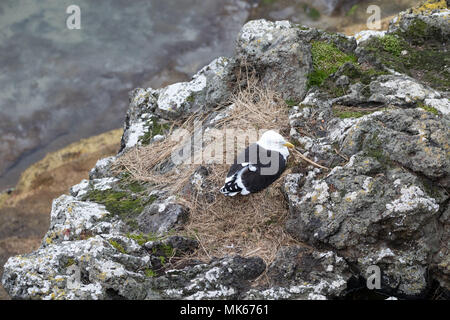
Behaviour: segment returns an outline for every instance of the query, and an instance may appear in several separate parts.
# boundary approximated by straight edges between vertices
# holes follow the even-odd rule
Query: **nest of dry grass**
[[[281,190],[283,177],[262,192],[246,196],[224,197],[219,191],[225,179],[229,165],[221,163],[207,165],[209,173],[207,177],[208,190],[192,192],[184,192],[191,182],[191,177],[200,164],[182,164],[164,173],[162,169],[168,162],[172,152],[179,144],[169,137],[163,141],[132,149],[118,159],[115,165],[116,170],[128,172],[133,180],[143,182],[150,182],[178,195],[178,200],[190,209],[190,219],[184,227],[184,232],[199,241],[199,249],[188,257],[206,261],[214,257],[237,254],[244,256],[258,255],[268,264],[273,261],[278,250],[282,246],[296,242],[283,230],[289,209]],[[271,128],[286,136],[288,132],[288,108],[285,102],[275,91],[259,86],[255,78],[249,78],[245,89],[238,90],[229,103],[235,105],[226,117],[215,125],[220,128],[255,129],[261,134]],[[193,133],[192,118],[180,125],[186,130]],[[209,143],[223,143],[213,139]],[[247,141],[248,144],[256,142],[259,136],[253,141]],[[292,158],[287,168],[292,167]],[[290,172],[288,168],[283,176]]]

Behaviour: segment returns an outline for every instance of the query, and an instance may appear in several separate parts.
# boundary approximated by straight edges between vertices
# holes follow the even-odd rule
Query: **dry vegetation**
[[[282,178],[262,192],[245,196],[226,197],[219,193],[229,168],[229,164],[204,164],[210,173],[207,178],[208,190],[200,190],[191,185],[189,190],[194,192],[186,192],[192,175],[199,165],[180,165],[164,174],[160,171],[167,163],[173,149],[178,144],[169,138],[164,141],[133,149],[117,160],[116,167],[129,172],[134,180],[154,183],[178,195],[178,200],[190,209],[190,218],[184,229],[188,236],[196,238],[200,244],[199,250],[189,257],[207,261],[211,258],[234,254],[245,256],[259,255],[268,263],[272,262],[280,246],[291,244],[296,242],[283,230],[288,211],[287,204],[281,191]],[[271,90],[260,87],[255,79],[251,78],[246,81],[248,86],[235,94],[229,103],[235,105],[225,118],[215,125],[223,129],[238,128],[264,130],[275,129],[286,136],[288,132],[288,108],[284,100]],[[192,133],[192,117],[181,125]],[[292,166],[293,158],[288,164],[288,168]],[[284,174],[289,173],[289,168]]]

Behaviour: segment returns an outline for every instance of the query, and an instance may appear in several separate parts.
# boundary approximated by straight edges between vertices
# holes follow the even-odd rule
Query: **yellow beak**
[[[290,148],[293,148],[296,147],[292,144],[288,142],[286,142],[283,146]]]

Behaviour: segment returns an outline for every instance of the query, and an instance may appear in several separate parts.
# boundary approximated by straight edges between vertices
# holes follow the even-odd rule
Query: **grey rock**
[[[432,251],[428,244],[435,242],[436,234],[428,232],[428,227],[434,223],[438,216],[440,207],[437,201],[425,192],[426,188],[417,177],[402,169],[383,169],[382,165],[372,158],[365,157],[362,153],[353,156],[345,167],[337,167],[323,179],[306,179],[303,185],[296,189],[295,185],[300,183],[298,176],[288,177],[285,188],[290,207],[290,216],[286,226],[287,230],[295,237],[316,246],[330,246],[342,254],[346,259],[357,264],[363,273],[369,265],[386,263],[382,269],[387,279],[384,283],[386,290],[398,289],[400,293],[408,295],[418,295],[426,289],[425,271],[427,267],[427,258],[431,257]],[[387,261],[383,260],[386,256],[391,258]]]
[[[188,209],[181,205],[175,202],[173,197],[170,197],[162,201],[156,201],[148,206],[146,206],[140,215],[136,219],[138,223],[140,231],[146,233],[164,234],[173,229],[178,228],[187,221],[188,215]]]
[[[98,160],[94,168],[92,168],[89,172],[89,178],[90,180],[99,179],[112,176],[112,174],[110,171],[111,164],[115,161],[116,157],[115,156],[112,156]]]
[[[447,38],[450,33],[450,25],[448,22],[448,18],[450,15],[449,11],[444,9],[431,12],[425,12],[421,14],[413,13],[411,9],[409,9],[401,13],[392,20],[389,26],[388,33],[399,33],[403,34],[407,37],[415,37],[415,39],[410,39],[419,43],[425,40],[435,40],[442,42]],[[413,30],[420,22],[421,30],[420,34],[416,33],[411,34],[411,29]]]
[[[178,251],[182,253],[189,253],[197,249],[199,245],[198,241],[184,237],[180,236],[171,236],[163,240],[157,241],[151,241],[144,244],[144,246],[147,250],[152,251],[154,250],[157,251],[162,247],[169,247]]]
[[[200,264],[179,270],[168,270],[164,276],[154,279],[152,287],[160,293],[162,298],[171,299],[192,299],[196,300],[219,299],[237,299],[248,289],[250,285],[249,281],[258,277],[265,269],[265,265],[262,259],[258,257],[245,258],[238,256],[233,256],[214,260],[207,264]]]
[[[344,75],[340,76],[336,81],[336,85],[341,86],[345,86],[349,84],[350,82],[348,77]]]
[[[250,70],[254,69],[264,84],[274,89],[282,95],[284,99],[302,100],[306,92],[307,77],[308,73],[312,71],[312,61],[309,44],[300,38],[300,29],[296,26],[287,21],[272,22],[264,20],[255,20],[249,22],[244,25],[238,37],[236,58],[244,67],[248,66]]]
[[[333,251],[322,252],[306,247],[295,246],[291,247],[284,247],[280,249],[275,260],[268,268],[267,274],[270,280],[271,286],[267,288],[250,289],[245,296],[246,299],[293,299],[316,300],[329,299],[344,295],[347,289],[347,283],[352,275],[348,266],[344,259],[338,256]]]
[[[422,174],[434,181],[438,181],[444,187],[450,187],[450,160],[448,156],[450,135],[449,129],[450,121],[446,117],[440,118],[421,109],[409,109],[375,113],[357,122],[348,132],[342,146],[342,151],[349,156],[363,150],[374,155],[384,161],[395,161],[415,172]]]

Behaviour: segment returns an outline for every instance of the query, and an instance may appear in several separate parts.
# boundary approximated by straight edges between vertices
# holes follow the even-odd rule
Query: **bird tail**
[[[238,193],[240,192],[232,191],[228,190],[226,187],[226,185],[224,185],[220,190],[220,192],[226,196],[234,196]]]

